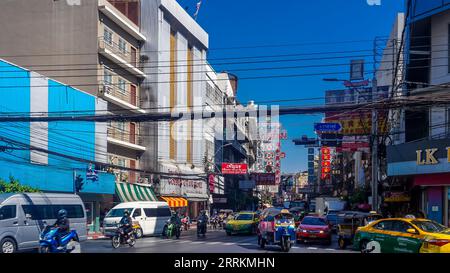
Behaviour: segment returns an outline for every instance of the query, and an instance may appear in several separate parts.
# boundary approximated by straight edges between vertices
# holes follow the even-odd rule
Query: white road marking
[[[336,249],[327,248],[327,249],[324,250],[331,251],[336,251]]]
[[[317,250],[319,248],[315,247],[308,247],[307,249],[313,250]]]
[[[225,243],[224,245],[228,246],[236,244],[237,243]]]
[[[209,242],[205,244],[212,245],[220,244],[223,242]]]
[[[200,244],[204,242],[196,241],[198,242],[192,242],[192,244]]]

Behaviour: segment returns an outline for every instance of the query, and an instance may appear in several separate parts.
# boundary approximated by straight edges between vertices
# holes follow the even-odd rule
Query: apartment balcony
[[[108,134],[107,139],[108,143],[110,143],[126,148],[134,150],[138,152],[142,152],[146,151],[146,147],[140,145],[142,140],[136,132],[136,127],[130,128],[130,125],[128,130],[123,130],[119,128],[115,122],[108,127]]]
[[[139,95],[138,88],[131,88],[131,90],[123,90],[119,88],[116,84],[112,84],[101,82],[99,86],[99,97],[101,97],[107,101],[112,103],[123,108],[125,108],[135,113],[146,113],[146,111],[140,108],[140,99]]]
[[[147,78],[143,71],[142,63],[140,61],[140,55],[138,49],[134,52],[130,52],[127,50],[123,50],[118,44],[113,41],[109,41],[103,37],[99,37],[98,41],[99,53],[100,54],[109,60],[117,64],[125,70],[139,78]]]
[[[110,170],[115,174],[116,178],[116,182],[138,183],[142,181],[140,181],[140,176],[138,172],[115,169]],[[133,169],[139,169],[139,161],[126,158],[116,155],[112,154],[108,154],[108,162],[115,165]]]
[[[98,0],[98,7],[99,11],[103,13],[107,17],[136,39],[143,42],[147,40],[145,36],[140,32],[140,28],[121,12],[110,3],[106,0]]]

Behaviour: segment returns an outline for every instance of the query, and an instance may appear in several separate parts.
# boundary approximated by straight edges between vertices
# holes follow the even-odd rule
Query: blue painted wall
[[[113,174],[99,173],[99,182],[87,181],[86,174],[87,164],[51,155],[48,156],[48,165],[30,164],[30,150],[11,150],[6,152],[0,152],[0,178],[7,179],[12,175],[22,183],[36,187],[44,191],[67,192],[72,192],[74,172],[84,178],[85,185],[82,192],[89,193],[114,194],[115,178]],[[48,150],[85,159],[94,161],[98,148],[95,143],[95,122],[53,122],[48,124]],[[30,72],[0,60],[0,114],[29,115],[30,109]],[[59,83],[48,79],[48,111],[50,116],[52,112],[71,111],[95,111],[96,97]],[[15,123],[0,123],[0,137],[6,137],[30,145],[30,123]],[[11,145],[0,139],[0,145]]]

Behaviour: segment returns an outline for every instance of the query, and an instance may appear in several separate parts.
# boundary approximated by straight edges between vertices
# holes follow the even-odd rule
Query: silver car
[[[56,220],[57,214],[60,209],[64,209],[68,212],[68,216],[70,223],[70,228],[78,233],[80,241],[87,240],[87,232],[85,208],[82,201],[79,196],[71,194],[57,194],[51,193],[47,194],[41,193],[25,193],[23,194],[0,194],[0,253],[13,253],[17,251],[33,249],[39,248],[39,236],[43,228],[47,225],[52,225]]]

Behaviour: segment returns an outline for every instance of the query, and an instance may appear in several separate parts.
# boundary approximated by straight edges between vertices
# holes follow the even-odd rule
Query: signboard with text
[[[248,169],[248,165],[247,164],[229,163],[222,163],[222,174],[240,175],[244,175],[247,174]]]
[[[252,176],[252,180],[254,180],[257,186],[258,185],[276,185],[276,174],[274,173],[254,173],[250,176]]]

